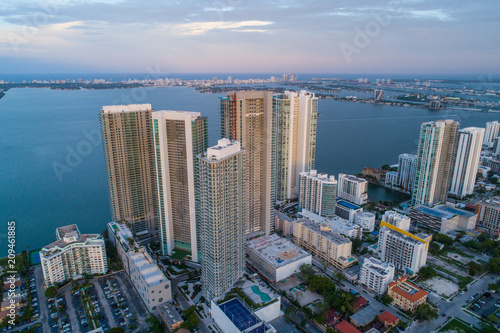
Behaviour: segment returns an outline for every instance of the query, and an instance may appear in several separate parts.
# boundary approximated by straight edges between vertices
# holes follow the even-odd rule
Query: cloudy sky
[[[439,73],[496,74],[500,72],[500,1],[441,0],[437,1],[417,0],[301,0],[210,0],[204,1],[182,0],[1,0],[0,5],[0,73],[89,72],[147,72],[147,68],[158,68],[163,72],[260,72],[387,73]]]

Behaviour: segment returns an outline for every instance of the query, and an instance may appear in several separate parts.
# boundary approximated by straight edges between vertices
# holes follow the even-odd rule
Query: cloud
[[[262,32],[267,30],[257,29],[241,29],[239,28],[250,27],[265,26],[270,25],[274,22],[264,21],[243,21],[239,22],[217,21],[210,22],[194,22],[179,24],[171,26],[166,26],[167,29],[174,31],[181,35],[202,35],[207,33],[213,30],[227,30],[245,32]]]

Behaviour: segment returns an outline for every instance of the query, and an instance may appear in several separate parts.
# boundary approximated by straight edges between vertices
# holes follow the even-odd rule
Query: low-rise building
[[[382,221],[383,221],[392,225],[396,226],[396,227],[405,231],[409,231],[410,227],[411,221],[410,217],[407,216],[399,213],[395,211],[386,211],[382,217]]]
[[[344,320],[343,321],[339,323],[335,326],[335,330],[340,333],[362,333],[357,329],[351,324],[348,321]]]
[[[366,167],[362,168],[362,173],[365,177],[366,176],[372,177],[378,181],[381,181],[385,176],[387,172],[383,170],[371,167]]]
[[[280,231],[281,231],[282,235],[286,237],[293,236],[293,227],[296,220],[296,219],[288,216],[288,215],[277,210],[275,210],[274,213],[274,220],[275,230]]]
[[[378,316],[380,321],[383,323],[386,328],[397,326],[399,322],[399,318],[395,315],[389,312],[390,311],[386,311],[384,312]]]
[[[385,263],[373,257],[365,259],[360,272],[359,278],[359,282],[375,292],[379,295],[383,294],[387,291],[387,287],[389,283],[393,281],[395,268],[392,263]]]
[[[375,223],[376,217],[374,213],[366,211],[357,211],[355,214],[354,223],[362,227],[364,233],[365,232],[373,232],[374,230]]]
[[[156,264],[149,254],[133,235],[126,225],[114,222],[108,223],[109,236],[116,248],[119,256],[123,263],[125,272],[128,274],[132,283],[141,297],[144,303],[151,312],[157,312],[159,306],[172,300],[170,282]]]
[[[478,216],[468,211],[462,210],[445,204],[441,204],[431,208],[424,205],[418,205],[410,208],[410,217],[412,221],[420,226],[429,228],[436,232],[445,233],[455,230],[470,230],[475,228],[477,217]]]
[[[294,227],[294,232],[293,239],[294,243],[302,247],[314,255],[331,264],[338,269],[343,270],[356,262],[357,259],[351,255],[352,247],[352,242],[344,236],[334,233],[330,230],[327,224],[321,225],[312,221],[306,220],[299,223],[297,222]]]
[[[488,199],[479,202],[477,207],[478,217],[477,222],[478,226],[486,229],[490,232],[499,234],[500,230],[500,201],[493,199]]]
[[[325,325],[329,326],[333,326],[337,324],[340,320],[341,318],[338,314],[334,308],[332,308],[328,310],[325,315]]]
[[[169,331],[169,332],[173,332],[175,330],[179,328],[184,321],[182,317],[172,305],[168,303],[167,303],[160,305],[158,308],[159,315]]]
[[[344,270],[344,272],[343,272],[345,277],[349,282],[354,283],[358,281],[361,268],[361,266],[359,265],[355,265]]]
[[[399,308],[404,311],[409,311],[413,312],[418,306],[426,302],[427,297],[428,293],[425,291],[408,282],[406,276],[403,276],[395,281],[390,283],[388,287],[388,292],[389,296],[393,299],[393,304]]]
[[[224,333],[269,333],[274,332],[274,329],[261,319],[254,313],[238,298],[233,298],[231,299],[219,304],[211,300],[211,315],[219,329]]]
[[[356,213],[361,212],[364,210],[361,206],[348,202],[344,200],[339,200],[336,205],[335,214],[340,217],[345,219],[354,224]]]
[[[282,238],[275,234],[272,235],[264,236],[249,241],[246,245],[247,261],[254,267],[270,282],[274,282],[288,278],[291,275],[299,271],[299,267],[304,264],[311,264],[313,256],[298,246],[287,240]]]
[[[81,234],[76,224],[66,226],[57,228],[56,233],[57,240],[54,242],[42,248],[39,254],[44,278],[44,283],[46,287],[67,281],[71,279],[82,277],[85,274],[93,275],[96,274],[103,274],[108,271],[106,251],[103,237],[99,234]]]

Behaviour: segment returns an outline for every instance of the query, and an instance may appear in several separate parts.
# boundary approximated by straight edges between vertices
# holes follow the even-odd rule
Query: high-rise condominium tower
[[[337,182],[332,174],[329,178],[327,174],[322,173],[318,174],[316,170],[312,170],[309,172],[304,172],[300,173],[300,177],[299,206],[299,210],[305,209],[322,216],[327,217],[334,217],[335,213],[337,188]]]
[[[486,128],[484,136],[483,144],[489,147],[492,147],[494,143],[495,138],[497,138],[499,133],[500,127],[500,123],[497,121],[493,121],[491,122],[487,122],[486,124]]]
[[[132,231],[139,234],[148,231],[156,235],[158,228],[158,209],[156,195],[156,184],[154,168],[154,159],[151,116],[152,112],[150,104],[136,104],[132,105],[124,105],[104,106],[100,112],[100,119],[104,153],[110,197],[112,215],[112,219],[116,221],[125,221]]]
[[[446,201],[456,153],[456,147],[459,123],[452,120],[440,120],[433,122],[422,123],[420,135],[417,158],[417,168],[412,198],[412,205],[416,205],[420,204],[431,205]]]
[[[399,186],[408,191],[413,191],[416,171],[417,163],[417,156],[412,154],[399,154],[399,160],[397,178]]]
[[[274,179],[275,155],[275,145],[273,134],[276,127],[273,121],[273,93],[268,91],[247,91],[231,93],[220,99],[221,121],[221,131],[222,137],[241,142],[241,146],[245,151],[245,166],[246,172],[244,181],[246,190],[245,213],[245,234],[247,238],[253,238],[263,234],[270,234],[274,229],[272,209],[275,185]]]
[[[316,137],[318,100],[313,93],[309,93],[305,91],[297,92],[286,91],[284,94],[276,94],[273,98],[273,107],[276,124],[275,132],[276,138],[276,200],[283,201],[289,199],[294,199],[298,197],[299,175],[302,172],[307,172],[314,168],[315,160]]]
[[[473,193],[475,183],[478,169],[483,141],[484,129],[475,127],[468,127],[458,131],[458,141],[456,157],[452,177],[450,189],[450,194],[460,198]]]
[[[158,111],[152,113],[156,176],[158,195],[160,230],[160,241],[163,253],[171,256],[173,248],[178,248],[191,252],[192,260],[198,262],[197,230],[196,225],[195,196],[195,173],[197,160],[196,156],[206,150],[208,145],[207,119],[196,112],[172,111]]]
[[[246,192],[244,177],[244,157],[239,142],[223,139],[216,146],[209,148],[206,153],[197,156],[198,182],[196,198],[198,222],[200,237],[200,256],[202,268],[201,280],[206,298],[208,302],[220,296],[225,292],[242,276],[244,267],[244,224],[243,219],[244,207],[243,203]]]

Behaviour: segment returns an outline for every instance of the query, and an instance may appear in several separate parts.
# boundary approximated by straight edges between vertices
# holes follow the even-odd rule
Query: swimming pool
[[[262,301],[266,303],[272,300],[271,299],[266,293],[261,292],[258,286],[252,286],[251,289],[254,293],[260,296]]]

